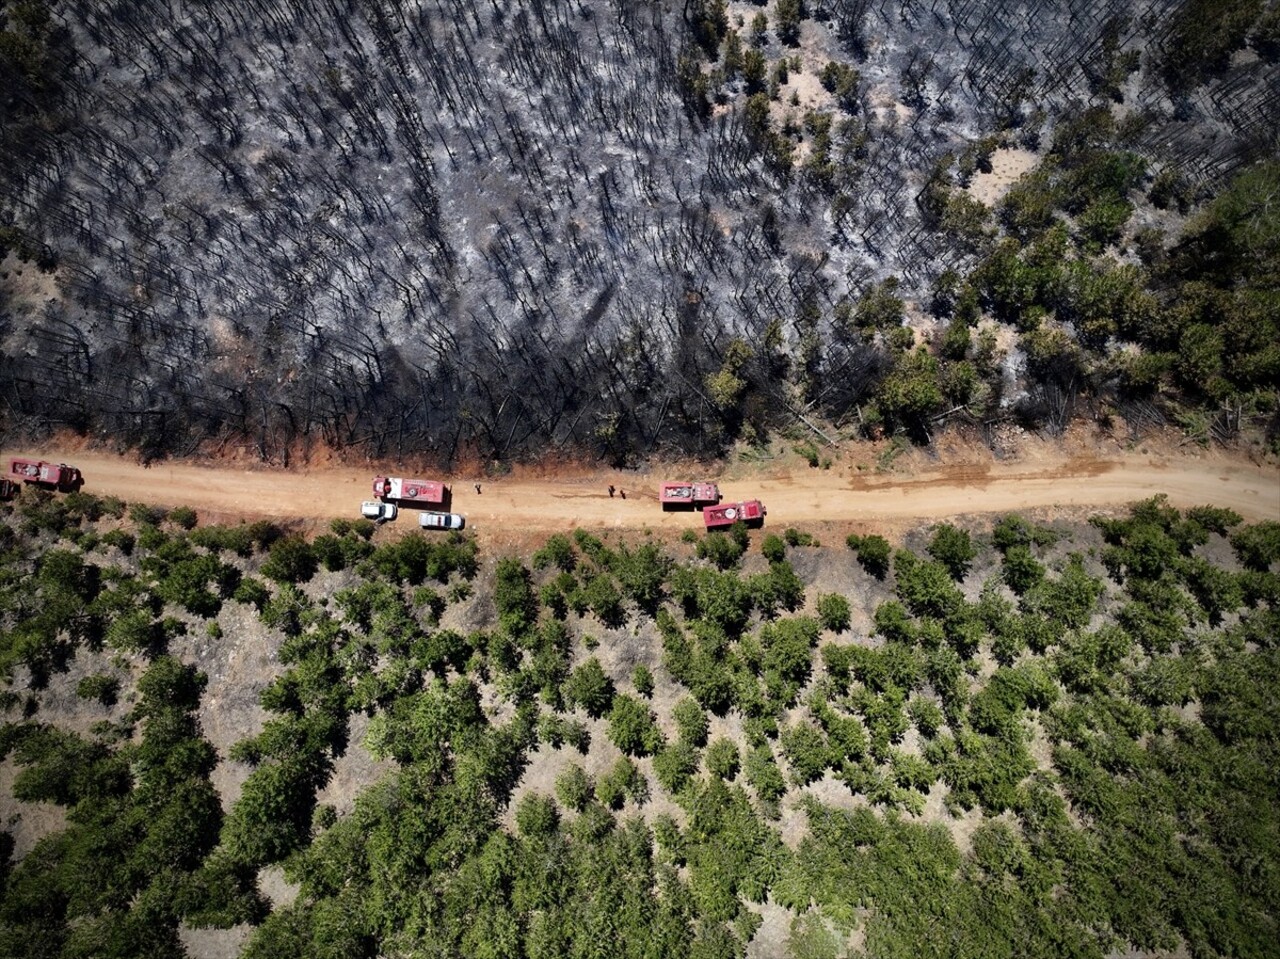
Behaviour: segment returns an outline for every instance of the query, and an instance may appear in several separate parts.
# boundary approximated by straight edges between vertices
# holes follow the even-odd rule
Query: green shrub
[[[626,621],[626,614],[623,604],[623,598],[617,587],[612,576],[604,573],[589,576],[584,586],[573,595],[571,604],[577,612],[582,613],[588,608],[608,627],[615,628],[622,626]]]
[[[309,838],[315,791],[318,786],[316,764],[292,757],[284,760],[273,759],[258,766],[245,781],[240,796],[223,824],[222,843],[236,860],[249,864],[260,865],[280,860],[295,850]]]
[[[169,536],[158,527],[151,525],[143,525],[138,528],[137,535],[137,545],[145,552],[156,552],[169,542]]]
[[[604,806],[611,809],[619,809],[626,799],[630,798],[635,804],[640,805],[647,801],[648,797],[646,781],[633,761],[624,755],[619,758],[612,768],[598,779],[596,786],[596,798]]]
[[[1010,514],[1003,517],[995,524],[992,534],[992,540],[995,546],[1003,552],[1014,546],[1050,546],[1059,539],[1055,531],[1032,524],[1016,514]]]
[[[1087,626],[1105,590],[1103,582],[1089,575],[1084,568],[1082,556],[1074,552],[1068,558],[1058,578],[1054,580],[1044,579],[1025,589],[1022,608],[1025,613],[1041,615],[1055,624],[1056,628],[1080,629]]]
[[[1019,783],[1034,770],[1034,764],[1019,738],[996,736],[986,736],[968,730],[954,736],[940,735],[925,747],[925,756],[951,790],[950,800],[963,809],[981,805],[990,815],[997,815],[1006,809],[1017,808],[1020,800]]]
[[[928,791],[936,778],[935,772],[928,762],[921,757],[895,750],[891,757],[892,778],[896,785],[905,789],[911,789],[923,793]]]
[[[836,710],[820,697],[814,697],[811,706],[812,713],[827,737],[828,762],[835,768],[844,762],[857,762],[863,759],[869,747],[869,738],[861,722],[855,717]]]
[[[560,581],[559,578],[543,585],[538,592],[538,598],[541,605],[549,611],[554,619],[562,621],[566,619],[568,612],[568,605],[566,587],[570,590],[576,589],[576,583],[570,574],[560,574],[567,578],[567,583]]]
[[[576,748],[575,741],[584,732],[589,741],[589,732],[584,725],[574,720],[551,712],[538,717],[537,726],[537,741],[558,749],[567,744]],[[535,677],[531,682],[538,683]]]
[[[655,682],[652,672],[643,664],[638,664],[634,669],[632,675],[632,684],[638,694],[646,698],[652,698]]]
[[[425,586],[415,589],[412,595],[414,605],[423,608],[430,623],[438,624],[440,618],[447,607],[447,599],[434,589]]]
[[[786,793],[786,783],[768,746],[763,744],[748,753],[744,766],[744,770],[747,781],[755,790],[758,796],[764,801],[777,801]]]
[[[970,722],[975,730],[992,734],[1000,734],[1010,730],[1024,708],[1045,709],[1056,700],[1059,689],[1037,664],[1028,664],[1013,668],[1002,667],[990,678],[984,688],[973,697],[969,712]]]
[[[934,701],[920,696],[914,696],[908,704],[908,714],[922,737],[926,739],[932,739],[938,732],[943,722],[942,711]]]
[[[117,700],[120,684],[118,679],[104,674],[94,674],[82,678],[77,685],[76,693],[79,698],[89,700],[95,700],[105,706],[113,706]]]
[[[603,564],[607,557],[608,552],[602,540],[582,528],[576,528],[573,534],[573,539],[580,551],[597,562]]]
[[[112,648],[119,651],[129,653],[145,651],[158,644],[161,634],[153,615],[148,609],[137,609],[119,615],[108,625],[105,636],[106,643]]]
[[[762,552],[766,559],[771,562],[777,562],[786,558],[786,544],[780,537],[771,533],[764,536],[761,546]]]
[[[611,741],[624,753],[637,756],[650,756],[662,748],[663,738],[653,713],[643,702],[627,694],[619,694],[614,696],[608,722],[608,730]]]
[[[940,524],[936,529],[927,549],[930,556],[946,568],[954,580],[959,581],[963,580],[977,554],[968,532],[947,524]]]
[[[657,816],[653,822],[653,832],[655,840],[667,859],[674,865],[680,866],[685,864],[685,847],[684,840],[677,823],[671,815],[663,813]]]
[[[429,578],[441,583],[447,583],[454,572],[458,573],[465,579],[473,578],[478,569],[477,548],[475,539],[455,531],[443,537],[433,536],[429,538],[416,532],[407,535],[399,540],[376,547],[370,557],[372,567],[394,582],[418,585]],[[504,575],[511,571],[500,562],[499,569]],[[464,583],[455,583],[454,587],[469,588]]]
[[[1230,542],[1240,562],[1249,569],[1258,572],[1265,572],[1280,560],[1280,522],[1272,521],[1265,521],[1253,525],[1240,528],[1231,535]]]
[[[763,613],[780,607],[789,611],[795,611],[804,603],[804,584],[788,561],[783,560],[771,564],[768,573],[751,579],[753,596],[757,597],[757,604]]]
[[[668,793],[675,794],[683,790],[697,771],[699,762],[697,750],[689,742],[679,739],[662,750],[653,758],[653,769],[658,781]]]
[[[198,522],[198,517],[195,510],[186,506],[179,506],[169,511],[168,519],[182,529],[189,531],[195,528]]]
[[[890,568],[891,548],[887,540],[880,535],[857,536],[851,533],[846,542],[850,549],[855,551],[859,562],[869,574],[880,580],[884,579]]]
[[[256,578],[250,577],[244,577],[237,586],[232,595],[232,599],[238,602],[254,606],[260,613],[270,597],[270,592],[266,585]]]
[[[337,536],[329,534],[321,534],[314,539],[311,544],[320,566],[331,572],[341,571],[346,568],[346,557],[342,547],[342,540]]]
[[[795,617],[768,624],[761,629],[760,638],[763,651],[762,665],[766,671],[774,674],[797,690],[807,682],[812,668],[812,651],[821,632],[819,624],[813,619],[806,617]]]
[[[671,560],[655,544],[647,543],[630,550],[623,544],[613,557],[611,567],[621,589],[641,609],[653,615],[664,597],[665,582],[672,565]]]
[[[840,947],[842,939],[830,929],[817,912],[808,912],[791,918],[789,934],[786,941],[788,955],[800,959],[836,959],[841,953]]]
[[[803,786],[821,777],[830,763],[831,758],[826,739],[818,729],[807,723],[801,722],[782,731],[781,740],[782,749],[791,769],[793,781],[798,785]]]
[[[565,807],[580,812],[592,798],[594,787],[590,778],[580,765],[571,764],[557,777],[555,785],[557,797]]]
[[[1008,547],[1005,551],[1002,574],[1005,583],[1016,593],[1020,595],[1025,594],[1044,579],[1046,568],[1035,559],[1027,545],[1016,544]]]
[[[1200,506],[1189,509],[1186,514],[1187,519],[1198,524],[1208,531],[1225,536],[1229,535],[1231,530],[1243,522],[1242,517],[1232,509],[1210,506]]]
[[[709,561],[719,569],[726,570],[733,568],[738,564],[745,550],[745,546],[741,544],[734,538],[719,531],[708,531],[698,543],[696,552],[698,557]]]
[[[595,800],[607,809],[617,810],[622,807],[626,799],[626,792],[624,784],[611,771],[601,776],[595,785]]]
[[[562,686],[563,695],[570,704],[583,708],[592,718],[600,718],[612,709],[615,691],[613,682],[604,672],[598,660],[592,657],[575,669]]]
[[[1154,707],[1167,706],[1182,707],[1193,697],[1194,668],[1187,658],[1158,656],[1152,658],[1147,664],[1132,675],[1131,680],[1134,691],[1142,702]]]
[[[302,632],[304,615],[313,607],[307,597],[293,584],[284,584],[264,604],[260,611],[260,620],[269,627],[279,629],[287,636],[297,636]]]
[[[549,836],[554,834],[559,824],[560,816],[554,800],[550,797],[536,794],[528,794],[522,798],[517,807],[515,816],[518,829],[521,836],[532,838]]]
[[[163,522],[166,516],[166,511],[162,508],[140,503],[133,503],[128,508],[128,515],[131,521],[138,526],[156,526]]]
[[[124,517],[126,513],[126,505],[123,500],[115,496],[104,496],[98,498],[98,506],[103,515],[116,519],[120,519]]]
[[[247,557],[253,554],[255,547],[254,528],[243,524],[237,527],[207,526],[193,530],[188,538],[191,543],[214,552],[221,551],[233,552],[241,557]]]
[[[261,567],[261,575],[281,583],[296,583],[307,582],[314,576],[319,564],[318,558],[312,546],[300,536],[289,536],[276,541],[271,545],[268,557]]]
[[[591,741],[591,732],[584,723],[572,719],[563,721],[560,728],[560,733],[565,744],[571,747],[581,755],[585,755],[589,752]]]
[[[737,745],[729,739],[722,738],[716,740],[707,748],[705,758],[707,771],[713,775],[726,780],[732,780],[737,776],[740,766],[740,757]]]
[[[1183,93],[1205,81],[1208,77],[1226,70],[1232,53],[1245,45],[1251,28],[1263,9],[1262,0],[1191,0],[1172,10],[1168,27],[1168,36],[1162,40],[1158,66],[1170,87],[1177,93]]]
[[[562,534],[554,534],[546,542],[542,548],[535,553],[532,560],[534,569],[541,570],[553,566],[564,572],[573,572],[577,561],[570,538]]]
[[[74,535],[69,537],[70,541],[76,545],[83,553],[88,553],[94,550],[100,542],[101,538],[97,531],[92,529],[88,529],[80,532],[78,536]]]
[[[125,556],[132,555],[136,540],[133,534],[121,529],[115,529],[102,534],[101,542],[106,545],[115,547]]]
[[[819,73],[819,80],[823,87],[834,96],[841,108],[851,113],[856,113],[860,108],[858,93],[861,78],[858,70],[849,64],[833,60],[826,63]],[[860,316],[860,322],[868,322]]]
[[[730,636],[737,636],[745,626],[751,612],[752,598],[746,586],[737,575],[703,568],[678,567],[673,571],[672,584],[673,594],[683,605],[688,616],[702,619]]]
[[[860,646],[850,647],[852,654],[851,664],[854,676],[869,689],[876,692],[887,692],[893,689],[908,691],[914,688],[922,682],[924,670],[921,654],[911,646],[898,642],[889,642],[877,649]]]
[[[538,613],[537,598],[532,588],[529,570],[517,559],[508,557],[500,560],[496,570],[494,588],[494,600],[502,627],[514,637],[520,637],[533,627]]]
[[[695,699],[685,696],[674,706],[673,715],[680,739],[697,748],[705,745],[709,729],[709,723],[705,712]]]
[[[920,560],[908,550],[899,550],[894,556],[894,567],[897,594],[910,611],[917,616],[927,616],[942,619],[952,616],[964,607],[964,597],[955,584],[946,568],[936,562]]]
[[[192,614],[206,618],[216,615],[221,607],[221,596],[233,594],[240,577],[239,570],[222,563],[212,554],[197,554],[184,540],[174,540],[160,548],[142,561],[143,569],[156,578],[155,594],[166,601],[181,606]],[[210,583],[218,585],[218,595],[211,590]]]
[[[817,606],[818,616],[823,628],[838,634],[843,632],[849,628],[851,613],[849,602],[843,595],[836,593],[822,594],[818,599]]]
[[[820,545],[811,534],[788,527],[784,533],[784,540],[789,547],[816,546]]]

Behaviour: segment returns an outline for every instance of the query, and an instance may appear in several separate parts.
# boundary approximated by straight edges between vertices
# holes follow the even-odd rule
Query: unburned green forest
[[[487,555],[469,535],[388,537],[369,523],[340,520],[310,541],[269,523],[205,526],[190,509],[162,510],[79,493],[59,498],[27,491],[0,512],[0,664],[3,674],[0,954],[30,956],[200,956],[217,943],[250,957],[495,956],[1081,957],[1183,950],[1193,956],[1271,956],[1280,929],[1280,756],[1280,523],[1253,524],[1212,505],[1180,512],[1159,497],[1084,524],[1009,515],[970,524],[923,524],[903,539],[792,529],[684,536],[553,534],[531,556]]]

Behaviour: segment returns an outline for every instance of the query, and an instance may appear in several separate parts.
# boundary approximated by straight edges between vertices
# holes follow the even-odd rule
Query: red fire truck
[[[665,482],[660,485],[659,499],[664,510],[684,508],[692,509],[719,502],[721,493],[715,483]]]
[[[13,458],[10,463],[8,478],[14,482],[31,484],[45,488],[68,492],[78,490],[83,483],[83,478],[79,469],[62,464],[56,464],[40,460]]]
[[[379,476],[374,478],[372,486],[373,493],[384,501],[397,501],[401,503],[418,504],[433,506],[444,505],[448,490],[444,484],[436,481]]]
[[[702,508],[706,529],[726,528],[740,521],[749,526],[761,526],[767,511],[759,500],[750,500],[745,502],[721,504]]]

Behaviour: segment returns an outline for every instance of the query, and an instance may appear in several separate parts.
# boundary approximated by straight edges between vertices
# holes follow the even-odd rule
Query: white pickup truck
[[[465,518],[459,514],[434,512],[420,512],[419,517],[419,525],[424,528],[459,530],[463,529],[465,525]]]
[[[398,507],[396,503],[373,501],[364,501],[361,505],[361,515],[378,523],[388,522],[396,519],[398,512]]]

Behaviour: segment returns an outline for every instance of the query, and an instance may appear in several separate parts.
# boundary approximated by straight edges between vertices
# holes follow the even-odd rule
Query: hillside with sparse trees
[[[6,830],[0,833],[0,953],[27,956],[453,956],[940,957],[1269,956],[1277,937],[1280,817],[1277,813],[1280,527],[1209,506],[1179,512],[1159,497],[1080,525],[1007,515],[977,527],[937,524],[912,531],[899,546],[871,533],[823,543],[804,530],[715,533],[664,543],[647,536],[551,535],[533,555],[489,555],[466,535],[388,537],[368,523],[340,521],[309,542],[273,525],[205,526],[190,512],[77,495],[28,495],[0,509],[1,776]]]

